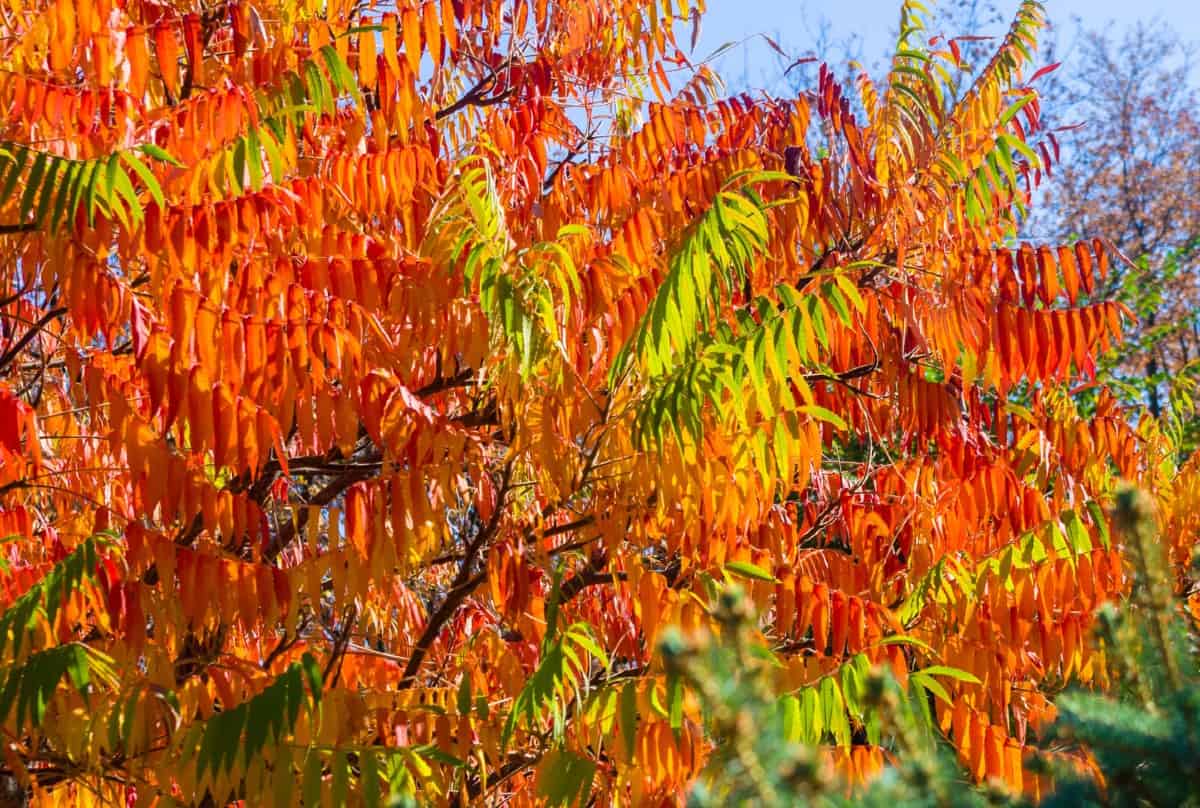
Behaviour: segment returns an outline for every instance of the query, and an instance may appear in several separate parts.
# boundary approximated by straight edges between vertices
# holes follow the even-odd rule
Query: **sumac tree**
[[[828,72],[801,98],[713,97],[713,75],[688,63],[675,42],[694,7],[639,1],[424,0],[385,5],[235,0],[203,8],[142,0],[57,0],[9,5],[0,54],[0,532],[8,538],[0,580],[0,708],[5,776],[38,804],[376,804],[390,791],[430,804],[664,804],[684,795],[711,751],[697,704],[655,649],[666,625],[707,626],[713,592],[740,579],[808,737],[860,780],[884,762],[878,718],[855,690],[861,671],[880,663],[919,687],[970,776],[1037,793],[1046,784],[1023,770],[1022,751],[1053,714],[1048,696],[1068,681],[1095,683],[1105,674],[1086,638],[1094,606],[1124,590],[1126,569],[1101,512],[1116,479],[1159,469],[1152,424],[1138,431],[1109,395],[1084,420],[1064,391],[1123,330],[1123,309],[1099,296],[1111,259],[1104,243],[1014,244],[1008,240],[1046,163],[1031,54],[1043,13],[1025,1],[986,68],[953,106],[942,103],[960,57],[958,43],[929,38],[911,1],[886,84],[860,80],[858,116]],[[1017,387],[1032,407],[1007,403]]]

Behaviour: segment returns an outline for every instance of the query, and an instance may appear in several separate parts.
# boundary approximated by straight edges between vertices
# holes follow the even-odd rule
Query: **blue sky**
[[[818,32],[824,23],[830,39],[837,43],[855,35],[861,37],[863,58],[869,66],[889,53],[898,19],[899,0],[708,0],[700,39],[693,56],[701,59],[726,42],[750,39],[726,51],[715,64],[732,88],[746,86],[771,89],[781,70],[779,58],[758,34],[769,35],[789,52],[797,56],[811,51]],[[1068,44],[1078,30],[1077,16],[1086,29],[1118,29],[1138,22],[1156,19],[1170,26],[1184,40],[1200,43],[1200,3],[1195,0],[1045,0],[1049,20],[1058,27],[1061,42]],[[1015,11],[1017,0],[998,0],[1002,10]],[[1000,34],[1008,23],[979,33]],[[1069,50],[1063,68],[1070,69]],[[926,0],[931,9],[936,4]]]

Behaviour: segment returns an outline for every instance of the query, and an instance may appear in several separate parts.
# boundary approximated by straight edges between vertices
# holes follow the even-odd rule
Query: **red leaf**
[[[1027,84],[1031,84],[1039,78],[1052,72],[1058,68],[1061,64],[1061,62],[1056,62],[1043,67],[1034,73],[1027,83]]]
[[[788,54],[784,52],[780,45],[775,40],[768,36],[764,35],[764,39],[771,48],[781,56],[785,58],[789,58]]]
[[[148,338],[151,327],[150,312],[136,297],[132,302],[131,328],[134,353],[135,358],[140,362],[144,357],[148,343]]]

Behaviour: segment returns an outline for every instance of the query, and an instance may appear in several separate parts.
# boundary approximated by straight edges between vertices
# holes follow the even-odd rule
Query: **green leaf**
[[[108,172],[110,179],[110,185],[126,203],[132,216],[135,221],[140,221],[143,213],[141,205],[127,174],[121,169],[119,156],[115,154],[109,160]],[[119,203],[113,207],[119,209]]]
[[[184,164],[160,147],[154,144],[148,143],[139,146],[138,149],[152,158],[169,164],[173,166],[183,168]]]
[[[243,758],[244,765],[248,765],[250,761],[262,748],[275,725],[282,716],[285,708],[283,701],[284,694],[269,686],[259,697],[251,700],[249,707]]]
[[[15,152],[15,159],[12,165],[11,170],[7,173],[3,188],[0,192],[0,202],[7,201],[11,196],[24,167],[29,157],[30,151],[24,148],[17,148]]]
[[[332,775],[330,805],[335,806],[342,806],[346,804],[346,796],[348,787],[349,763],[345,752],[339,749],[334,752],[330,764]]]
[[[972,674],[968,672],[958,668],[942,665],[934,665],[922,669],[917,672],[929,676],[941,676],[972,684],[981,684],[980,680]]]
[[[261,132],[261,141],[266,153],[268,165],[274,184],[280,184],[284,178],[285,164],[276,139],[277,135],[268,129]]]
[[[66,222],[68,226],[74,225],[81,200],[85,192],[85,188],[91,184],[91,178],[99,168],[95,162],[88,162],[83,164],[81,169],[73,180],[73,185],[66,210],[68,218]]]
[[[588,237],[591,233],[590,227],[577,223],[573,223],[560,226],[555,237],[556,241],[561,241],[570,236]]]
[[[311,98],[317,110],[322,114],[334,112],[335,107],[324,77],[314,61],[309,60],[304,63],[304,69],[307,97]]]
[[[19,174],[19,169],[16,157],[14,151],[20,152],[20,150],[10,150],[0,147],[0,182],[0,187],[8,187],[10,178],[15,185],[14,175]],[[0,201],[6,201],[8,197],[6,193]]]
[[[1110,549],[1111,539],[1109,531],[1107,518],[1100,504],[1095,501],[1089,501],[1086,506],[1094,524],[1095,524],[1100,535],[1101,544],[1106,550]]]
[[[160,185],[152,172],[132,151],[120,152],[121,159],[138,175],[146,189],[154,199],[160,209],[165,209],[166,205],[164,196]]]
[[[88,686],[90,682],[90,673],[86,649],[78,645],[72,644],[67,646],[70,650],[66,655],[66,667],[70,681],[77,691],[86,698],[88,697]]]
[[[823,710],[826,728],[839,746],[849,747],[851,739],[851,733],[844,698],[836,680],[832,675],[821,680],[819,687],[820,698]]]
[[[856,283],[847,276],[843,274],[837,274],[834,280],[838,287],[846,297],[850,299],[851,303],[860,314],[864,314],[866,310],[866,302],[859,291]]]
[[[557,808],[558,806],[587,805],[592,790],[596,769],[595,761],[565,749],[556,749],[549,752],[539,765],[537,781],[538,794],[546,799],[545,804]]]
[[[841,689],[847,711],[855,718],[862,718],[863,708],[859,700],[860,695],[863,689],[860,672],[854,664],[845,664],[840,668]]]
[[[1002,126],[1010,122],[1018,113],[1021,109],[1032,101],[1037,97],[1036,93],[1029,92],[1021,96],[1018,100],[1008,107],[1000,117],[999,124]]]
[[[66,211],[67,201],[75,190],[75,188],[84,169],[81,163],[70,161],[59,183],[50,222],[52,228],[57,228],[63,221]]]
[[[38,152],[35,158],[26,182],[24,190],[19,203],[19,219],[24,222],[32,209],[33,201],[40,187],[40,183],[45,170],[48,157],[44,152]]]
[[[262,168],[262,151],[257,126],[252,126],[246,136],[247,166],[249,170],[251,186],[255,191],[261,190],[263,181]]]
[[[808,745],[816,745],[823,735],[826,724],[819,694],[815,687],[807,687],[799,691],[797,695],[800,708],[800,724],[803,730],[802,741]]]
[[[355,26],[347,29],[339,34],[335,35],[335,39],[343,38],[358,34],[370,32],[382,32],[385,28],[381,25],[366,25],[362,26]]]
[[[848,305],[837,285],[829,284],[825,284],[825,290],[826,296],[843,323],[851,323],[851,318]]]
[[[326,45],[321,48],[321,53],[334,84],[342,91],[350,95],[354,100],[357,106],[361,108],[363,103],[357,80],[354,74],[345,63],[332,45]]]
[[[676,671],[668,674],[666,682],[667,691],[668,711],[669,722],[672,729],[677,731],[681,729],[683,718],[683,684],[680,676]]]
[[[463,760],[447,753],[437,746],[430,744],[426,744],[417,748],[422,757],[430,759],[442,764],[456,768],[464,768],[466,764]]]
[[[471,709],[472,699],[472,691],[470,677],[465,671],[460,678],[460,683],[457,695],[457,710],[460,715],[468,715]]]
[[[567,700],[581,697],[586,686],[585,667],[576,652],[576,648],[584,650],[607,666],[607,658],[590,635],[590,628],[586,623],[576,622],[563,631],[559,639],[544,649],[540,663],[513,701],[501,735],[501,746],[506,748],[519,724],[534,725],[541,720],[543,713],[549,709],[557,715],[561,713]],[[562,731],[562,726],[560,721],[553,723],[557,733]]]
[[[803,722],[802,723],[799,699],[793,695],[786,695],[780,698],[778,705],[778,711],[782,716],[783,736],[790,743],[802,743]]]
[[[241,704],[221,715],[227,716],[227,721],[221,726],[222,736],[219,742],[219,755],[221,770],[226,772],[232,771],[241,743],[241,738],[245,725],[248,712],[247,704]]]
[[[1068,510],[1061,513],[1061,520],[1067,536],[1070,542],[1070,551],[1074,554],[1089,552],[1093,549],[1091,539],[1081,519],[1075,511]]]
[[[935,650],[929,644],[920,639],[910,635],[891,635],[880,640],[877,644],[881,646],[900,645],[911,645],[931,653]]]
[[[312,696],[314,706],[320,702],[322,693],[322,677],[320,667],[311,653],[306,652],[303,656],[300,664],[309,684]]]
[[[245,188],[247,180],[246,168],[248,145],[247,138],[243,137],[237,139],[234,145],[231,156],[233,172],[233,177],[236,184],[236,188],[238,192]],[[250,159],[254,159],[252,155]]]
[[[749,562],[741,561],[733,561],[725,564],[724,569],[739,577],[773,583],[778,583],[778,579],[768,572],[760,567]]]
[[[365,808],[378,808],[380,803],[381,789],[380,775],[377,756],[374,750],[367,749],[360,752],[359,757],[361,792]]]
[[[798,408],[798,411],[808,414],[816,420],[826,422],[831,424],[840,430],[845,431],[848,427],[845,421],[838,415],[829,409],[816,405],[804,405]]]
[[[97,207],[103,196],[103,188],[99,188],[100,192],[98,196],[98,186],[101,173],[101,165],[98,161],[93,164],[93,169],[89,174],[87,186],[85,193],[85,203],[88,225],[93,226],[95,222],[95,212]]]
[[[69,169],[70,161],[56,159],[52,161],[41,185],[41,191],[37,207],[34,216],[34,220],[39,226],[43,224],[56,188],[56,180],[61,168],[65,171]]]
[[[321,805],[321,786],[323,770],[323,762],[318,751],[310,748],[306,757],[302,785],[303,805],[308,806],[314,806]]]
[[[630,682],[622,689],[619,699],[619,720],[624,747],[628,754],[630,763],[635,750],[637,726],[637,691],[635,682]]]
[[[949,705],[953,705],[953,701],[950,695],[942,684],[932,677],[920,672],[915,672],[910,675],[910,680],[914,683],[929,691]]]

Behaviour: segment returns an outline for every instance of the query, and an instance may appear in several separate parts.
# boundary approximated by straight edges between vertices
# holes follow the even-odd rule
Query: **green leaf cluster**
[[[690,806],[887,806],[979,806],[987,802],[982,792],[964,786],[953,754],[940,740],[930,706],[932,698],[948,698],[940,677],[974,681],[969,673],[939,664],[911,673],[907,692],[886,671],[874,670],[865,654],[852,657],[810,686],[779,696],[774,685],[778,661],[757,636],[756,621],[742,592],[735,587],[720,591],[711,610],[720,627],[719,635],[686,639],[676,631],[667,632],[660,646],[668,673],[676,672],[702,705],[706,730],[716,747],[687,800]],[[831,742],[844,748],[866,742],[894,751],[900,763],[864,787],[853,789],[822,763],[817,745]],[[885,643],[923,645],[910,637],[894,636]]]
[[[296,71],[288,71],[278,83],[276,92],[259,94],[255,101],[258,108],[257,123],[224,148],[223,169],[217,177],[223,191],[232,195],[261,190],[268,176],[276,185],[281,182],[290,167],[284,156],[284,144],[302,128],[305,114],[334,115],[343,99],[348,99],[361,108],[364,103],[356,77],[332,45],[324,45],[314,57],[304,61]]]
[[[477,291],[479,302],[494,330],[495,340],[509,348],[523,378],[527,378],[540,360],[546,357],[552,347],[566,344],[560,315],[581,292],[579,275],[569,247],[570,240],[584,232],[580,226],[565,226],[552,241],[541,242],[517,250],[505,223],[503,203],[499,197],[490,165],[482,156],[463,161],[438,209],[421,252],[455,269],[462,265],[464,288],[467,295]]]
[[[45,624],[53,626],[65,602],[87,582],[95,581],[100,546],[108,546],[111,537],[107,534],[100,534],[87,539],[51,568],[49,572],[12,603],[0,616],[0,655],[15,659],[33,642],[33,635]]]
[[[321,698],[321,674],[314,657],[306,653],[300,662],[291,664],[274,682],[248,701],[220,712],[194,728],[196,755],[197,776],[201,781],[209,772],[213,777],[232,772],[240,759],[243,767],[260,754],[268,743],[278,744],[283,735],[291,732],[299,716],[301,708],[307,705],[310,711],[315,711]]]
[[[5,722],[12,716],[14,705],[16,725],[20,730],[41,725],[49,703],[65,675],[76,690],[87,700],[91,692],[90,686],[94,672],[100,678],[108,680],[115,678],[112,660],[98,651],[82,643],[72,642],[30,654],[19,664],[9,666],[0,671],[0,722]]]
[[[712,333],[699,336],[669,371],[651,378],[637,408],[634,433],[641,444],[660,447],[669,431],[681,446],[699,441],[704,431],[704,409],[710,405],[719,422],[743,432],[752,432],[755,419],[772,420],[783,414],[782,426],[794,435],[799,427],[801,414],[845,428],[845,422],[834,413],[815,405],[809,380],[832,379],[836,375],[822,357],[828,356],[831,330],[836,323],[851,327],[855,312],[866,306],[853,282],[844,274],[837,274],[812,292],[802,293],[784,283],[775,288],[772,295],[756,297],[751,306],[737,310],[732,317],[717,324]]]
[[[521,724],[536,732],[546,713],[550,714],[552,730],[558,734],[563,729],[566,707],[573,701],[578,701],[587,693],[594,660],[602,666],[608,666],[607,655],[593,637],[591,627],[585,622],[575,622],[554,635],[548,634],[538,666],[514,700],[502,732],[502,745],[506,746]]]
[[[103,156],[84,160],[69,159],[13,142],[0,142],[0,206],[16,198],[17,222],[8,226],[38,230],[46,228],[53,230],[73,223],[81,205],[91,226],[97,213],[119,220],[126,228],[143,220],[144,208],[139,198],[138,183],[162,206],[163,196],[159,183],[146,163],[138,156],[139,152],[161,162],[178,164],[160,148],[149,144]]]
[[[112,660],[97,650],[82,643],[71,642],[35,651],[34,644],[53,631],[64,604],[88,582],[95,581],[100,547],[109,544],[109,534],[99,534],[85,540],[9,606],[0,616],[0,656],[11,661],[0,669],[0,722],[8,721],[14,710],[18,730],[42,724],[48,704],[65,676],[85,699],[89,697],[94,675],[103,680],[113,679]]]
[[[765,205],[750,188],[737,191],[723,190],[716,196],[708,210],[698,218],[672,252],[667,273],[642,320],[614,364],[611,374],[614,379],[623,372],[630,359],[636,357],[650,376],[659,376],[671,371],[679,357],[687,356],[700,337],[724,318],[723,307],[740,287],[751,262],[766,250],[770,238]]]

